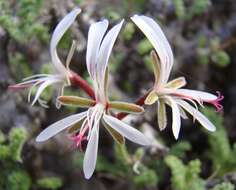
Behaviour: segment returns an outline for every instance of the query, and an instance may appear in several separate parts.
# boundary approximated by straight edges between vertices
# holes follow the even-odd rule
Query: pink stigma
[[[216,99],[211,101],[207,101],[207,103],[209,103],[213,105],[215,107],[216,111],[217,112],[221,111],[223,108],[223,107],[220,102],[221,101],[225,98],[223,97],[225,96],[221,95],[222,94],[218,91],[216,92],[218,96],[217,97]]]
[[[83,150],[82,147],[82,142],[86,140],[87,139],[85,134],[88,128],[88,127],[87,125],[84,129],[79,132],[79,134],[76,134],[69,136],[69,138],[72,142],[73,140],[74,145],[81,151]]]

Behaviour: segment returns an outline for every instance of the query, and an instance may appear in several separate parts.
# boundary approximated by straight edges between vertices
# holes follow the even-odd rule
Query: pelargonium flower
[[[42,93],[48,86],[55,85],[59,95],[63,94],[63,90],[65,86],[70,85],[70,78],[72,74],[69,68],[69,66],[73,53],[75,49],[75,43],[73,43],[71,49],[67,58],[66,65],[63,64],[58,55],[57,50],[57,46],[59,42],[65,33],[73,23],[77,16],[81,11],[81,9],[79,8],[75,8],[60,21],[56,27],[52,35],[50,46],[51,62],[55,71],[55,73],[51,74],[38,74],[25,78],[21,83],[14,85],[9,86],[10,89],[30,88],[28,96],[28,101],[30,101],[32,92],[34,88],[37,88],[36,93],[34,98],[32,102],[32,106],[33,105],[38,101],[42,106],[47,107],[45,103],[46,102],[39,98]],[[57,107],[61,106],[60,105],[57,101]]]
[[[186,85],[186,81],[184,77],[180,77],[173,80],[169,81],[169,77],[174,61],[174,59],[171,47],[160,27],[152,18],[145,16],[134,15],[131,19],[139,28],[146,36],[154,47],[155,51],[151,52],[153,67],[154,67],[155,83],[153,88],[145,100],[145,104],[151,105],[152,104],[157,103],[158,124],[161,131],[165,128],[167,124],[166,111],[166,105],[170,106],[172,110],[172,130],[175,138],[178,139],[181,123],[181,117],[185,119],[187,118],[186,112],[192,115],[194,119],[198,120],[201,125],[210,131],[215,131],[215,127],[198,109],[198,105],[203,106],[204,102],[205,103],[211,104],[216,107],[216,110],[219,111],[223,108],[220,102],[224,97],[218,92],[218,96],[206,92],[194,90],[187,89],[181,88]]]
[[[62,96],[58,98],[62,104],[82,107],[86,107],[89,109],[81,113],[75,114],[65,118],[53,124],[40,133],[36,140],[36,141],[41,142],[47,140],[63,130],[69,127],[69,132],[73,134],[70,137],[80,149],[83,141],[87,141],[87,145],[84,157],[83,168],[85,178],[89,179],[92,175],[95,169],[97,157],[99,136],[99,130],[102,121],[104,127],[105,127],[116,141],[123,144],[123,137],[125,137],[131,141],[141,145],[149,145],[149,139],[136,129],[118,119],[114,115],[113,110],[119,110],[124,112],[139,113],[143,112],[143,108],[137,105],[129,103],[108,100],[107,89],[108,72],[107,71],[108,60],[113,46],[123,24],[123,20],[118,24],[113,27],[106,33],[108,26],[108,20],[102,20],[104,21],[97,22],[91,25],[88,35],[87,52],[86,58],[87,68],[89,74],[92,80],[95,94],[95,100],[73,96]],[[73,125],[77,123],[74,127]]]

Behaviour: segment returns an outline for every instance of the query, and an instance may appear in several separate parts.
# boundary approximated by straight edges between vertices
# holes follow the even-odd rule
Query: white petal
[[[87,112],[83,112],[81,113],[72,115],[65,118],[56,122],[45,129],[37,136],[36,141],[39,142],[45,141],[57,134],[68,127],[78,122],[84,118],[85,117],[86,117]]]
[[[90,75],[90,77],[94,79],[95,76],[94,75],[96,64],[97,59],[101,43],[101,42],[108,27],[108,21],[106,20],[102,20],[104,21],[97,22],[91,25],[89,29],[88,36],[87,48],[86,59],[87,69]]]
[[[111,53],[111,51],[119,33],[121,29],[122,25],[124,21],[123,19],[120,23],[111,28],[104,38],[101,45],[99,52],[97,66],[97,71],[96,71],[99,76],[98,81],[99,79],[102,83],[102,85],[104,85],[105,81],[105,75],[106,69],[108,62],[109,57]],[[105,87],[101,87],[103,88]]]
[[[178,94],[185,96],[189,98],[194,99],[198,101],[211,101],[217,99],[217,98],[218,97],[213,94],[201,91],[196,90],[182,89],[177,89],[175,92]]]
[[[154,47],[160,59],[161,63],[161,74],[160,78],[161,82],[167,82],[174,60],[172,51],[169,43],[165,36],[160,27],[153,19],[146,16],[144,16],[134,15],[131,19],[140,29],[146,36]]]
[[[52,63],[53,63],[58,72],[62,73],[66,73],[66,69],[64,65],[62,63],[58,56],[57,51],[56,49],[58,44],[60,40],[64,34],[73,23],[76,18],[76,17],[81,11],[81,9],[80,8],[76,8],[73,10],[62,19],[57,26],[53,33],[50,44],[50,51],[52,59]]]
[[[200,124],[208,130],[211,131],[215,131],[216,129],[214,125],[199,111],[186,102],[182,100],[177,100],[177,103],[188,112],[197,120],[198,120]]]
[[[167,97],[168,102],[172,109],[172,131],[174,135],[175,139],[178,139],[179,134],[181,125],[181,120],[180,111],[177,104],[171,97]]]
[[[114,117],[107,115],[103,114],[105,115],[103,117],[105,122],[112,128],[125,137],[131,141],[132,141],[138,144],[146,146],[150,145],[151,141],[144,135],[141,132],[125,123]]]
[[[42,83],[38,88],[36,94],[34,98],[34,100],[33,100],[31,105],[34,105],[40,96],[43,91],[49,86],[55,83],[58,83],[63,82],[63,81],[57,78],[53,78],[49,79],[45,80],[46,81]],[[31,92],[30,93],[31,95]]]
[[[84,174],[86,179],[89,179],[92,175],[95,169],[96,165],[97,156],[98,148],[99,130],[98,126],[94,126],[92,130],[90,138],[87,145],[86,151],[84,156],[83,167]]]

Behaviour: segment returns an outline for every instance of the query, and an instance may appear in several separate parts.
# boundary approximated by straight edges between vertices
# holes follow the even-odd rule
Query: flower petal
[[[56,122],[45,129],[37,136],[36,141],[39,142],[45,141],[57,134],[68,127],[69,127],[74,124],[78,122],[84,118],[85,117],[86,117],[87,112],[83,112],[81,113],[72,115]]]
[[[99,76],[98,80],[99,80],[104,84],[102,84],[104,89],[105,75],[106,69],[108,62],[109,57],[111,53],[111,51],[113,47],[119,33],[123,24],[124,20],[122,20],[122,21],[110,29],[109,31],[104,38],[101,45],[99,52],[97,66],[97,73]],[[103,88],[102,90],[104,90]]]
[[[104,21],[97,22],[91,25],[89,29],[88,36],[87,48],[86,59],[87,69],[92,79],[95,79],[95,76],[94,76],[97,59],[101,43],[101,42],[108,27],[108,21],[106,20],[102,20]]]
[[[175,93],[182,96],[186,96],[187,98],[194,99],[201,102],[202,101],[214,101],[212,100],[218,99],[216,98],[218,97],[213,94],[201,91],[196,90],[184,89],[178,89],[174,92],[177,92]]]
[[[72,24],[76,18],[76,17],[81,11],[81,9],[80,8],[76,8],[73,10],[64,17],[59,23],[53,32],[50,44],[50,51],[52,59],[52,62],[55,67],[59,73],[65,74],[67,71],[65,67],[62,63],[58,56],[56,48],[60,40],[64,34]]]
[[[39,98],[42,92],[49,86],[55,83],[57,83],[64,82],[58,78],[52,78],[50,79],[44,80],[46,81],[42,83],[38,88],[35,96],[33,101],[32,101],[31,105],[34,105]],[[31,92],[30,93],[31,95]]]
[[[167,100],[169,104],[172,109],[172,131],[174,135],[175,139],[178,139],[179,134],[180,130],[181,122],[181,118],[180,111],[176,102],[170,97],[166,97]]]
[[[95,169],[96,165],[97,155],[98,149],[99,131],[98,126],[94,126],[91,132],[91,133],[87,146],[86,151],[84,156],[83,167],[84,174],[86,179],[89,179],[92,175]]]
[[[124,137],[112,128],[103,120],[102,119],[103,125],[115,141],[120,144],[124,144],[125,140]]]
[[[146,146],[150,145],[150,143],[151,143],[149,139],[139,131],[125,123],[114,117],[107,115],[104,114],[103,118],[106,123],[112,128],[125,137],[131,141],[132,141],[138,144]]]
[[[198,120],[201,125],[208,130],[213,132],[214,131],[216,130],[215,126],[199,111],[193,107],[185,101],[181,100],[176,100],[177,103],[184,109],[188,112],[197,120]]]
[[[165,36],[160,27],[153,19],[146,16],[141,15],[134,15],[131,19],[139,28],[146,36],[150,41],[154,47],[160,59],[161,63],[161,76],[160,78],[161,82],[167,82],[174,60],[172,51],[169,43]]]

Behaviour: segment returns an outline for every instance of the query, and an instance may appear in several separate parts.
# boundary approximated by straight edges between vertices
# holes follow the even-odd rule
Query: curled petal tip
[[[224,96],[218,91],[216,91],[217,95],[217,98],[216,99],[211,101],[207,101],[207,103],[212,104],[215,108],[216,112],[220,112],[223,108],[223,106],[220,102],[224,99]]]

